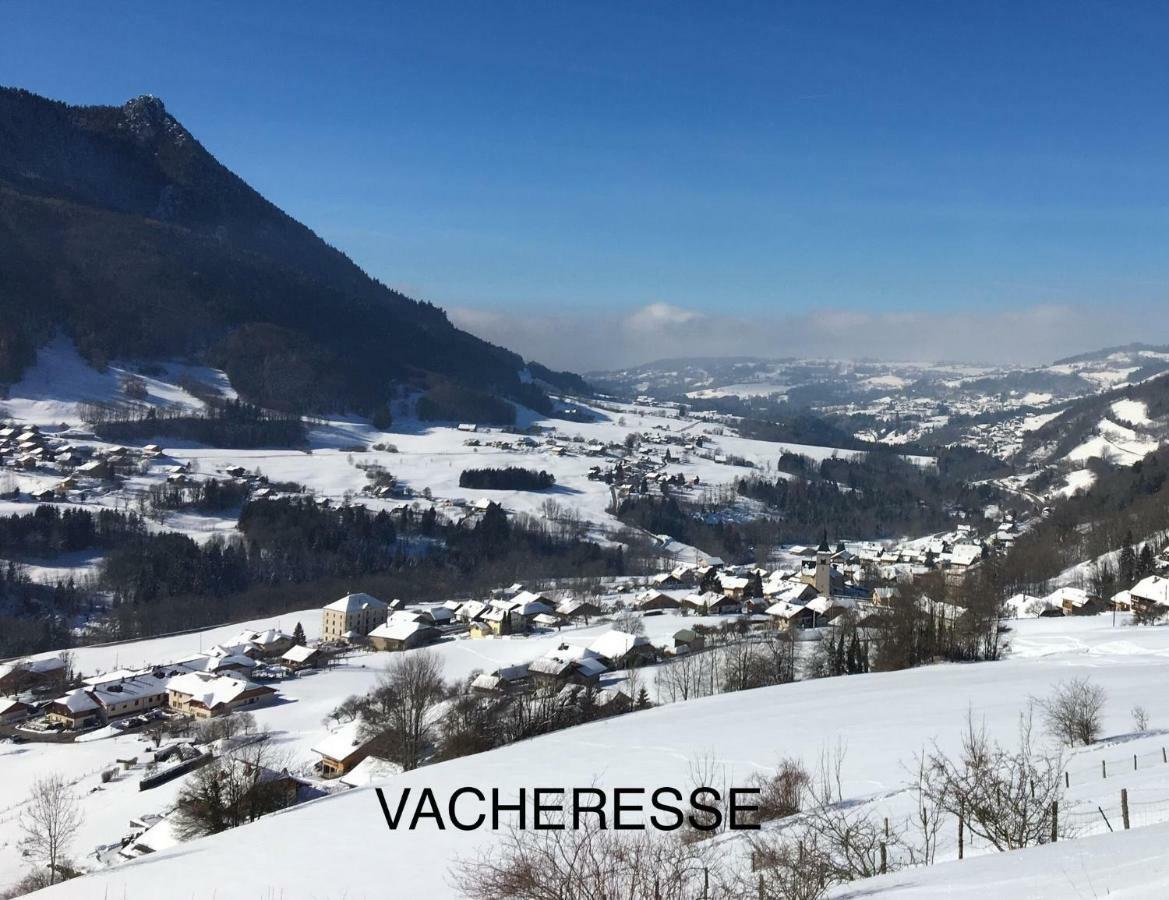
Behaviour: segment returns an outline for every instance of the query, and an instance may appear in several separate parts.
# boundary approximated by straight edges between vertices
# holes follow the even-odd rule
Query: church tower
[[[832,569],[831,562],[832,552],[828,542],[826,529],[816,553],[816,564],[814,582],[815,589],[822,595],[826,597],[831,596],[831,579]]]

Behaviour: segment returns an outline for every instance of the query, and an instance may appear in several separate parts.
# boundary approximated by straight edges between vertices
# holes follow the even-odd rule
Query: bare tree
[[[1054,826],[1058,836],[1071,836],[1064,817],[1058,819],[1053,806],[1062,799],[1064,759],[1060,753],[1045,753],[1037,750],[1032,737],[1032,713],[1030,708],[1020,716],[1017,748],[1004,747],[989,737],[984,725],[976,726],[972,715],[968,715],[960,756],[952,758],[936,748],[923,759],[924,796],[953,816],[961,816],[972,833],[983,838],[1002,852],[1050,842]]]
[[[612,622],[614,629],[632,635],[639,635],[644,634],[645,628],[641,615],[633,609],[627,607],[616,612],[613,617]]]
[[[437,727],[433,709],[445,694],[441,659],[431,651],[415,650],[399,654],[387,667],[362,709],[360,731],[363,736],[375,739],[377,752],[408,770],[418,768],[433,744]]]
[[[1136,705],[1132,708],[1131,713],[1134,729],[1137,732],[1146,732],[1149,728],[1149,717],[1146,709],[1140,705]]]
[[[1080,677],[1057,685],[1047,699],[1039,701],[1048,731],[1068,745],[1073,747],[1078,743],[1086,746],[1095,742],[1101,731],[1101,716],[1106,697],[1105,691],[1100,687],[1091,683],[1086,677]]]
[[[687,844],[658,837],[649,831],[614,831],[600,828],[592,815],[581,819],[581,827],[558,830],[510,830],[504,839],[473,860],[457,860],[450,873],[455,887],[470,900],[672,900],[692,900],[705,883],[707,896],[712,900],[728,900],[742,896],[728,887],[726,874],[709,843]]]
[[[290,805],[295,801],[295,788],[288,776],[288,759],[276,750],[265,735],[236,749],[204,766],[188,777],[178,797],[174,817],[175,830],[184,840],[233,828]]]
[[[60,774],[54,773],[34,782],[30,795],[20,815],[20,826],[23,833],[22,847],[28,855],[46,865],[48,869],[48,883],[52,884],[61,879],[60,868],[65,861],[69,848],[83,821],[72,787]]]

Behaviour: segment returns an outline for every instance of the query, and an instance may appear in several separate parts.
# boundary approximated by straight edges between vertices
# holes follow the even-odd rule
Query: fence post
[[[1065,770],[1065,788],[1070,788],[1070,773]]]
[[[703,877],[704,881],[703,886],[702,900],[709,900],[709,871],[707,867],[703,867]]]
[[[1121,803],[1123,827],[1125,830],[1129,830],[1130,826],[1130,819],[1128,798],[1127,789],[1121,789]]]
[[[1107,777],[1107,765],[1106,760],[1102,759],[1101,764],[1102,762],[1102,776],[1105,780]]]
[[[758,900],[765,900],[765,892],[764,879],[762,874],[760,874],[758,880]]]
[[[1163,747],[1162,750],[1163,759],[1163,763],[1169,764],[1169,755],[1167,755],[1166,747]]]
[[[1133,758],[1133,765],[1134,771],[1137,771],[1137,761],[1138,759],[1137,754],[1134,753]]]
[[[883,840],[880,845],[880,873],[884,875],[887,871],[887,851],[886,844]]]
[[[1108,818],[1105,812],[1103,811],[1102,806],[1098,805],[1098,809],[1108,828],[1110,833],[1114,831]]]
[[[1058,841],[1058,801],[1053,801],[1051,809],[1052,813],[1051,842],[1054,843]]]

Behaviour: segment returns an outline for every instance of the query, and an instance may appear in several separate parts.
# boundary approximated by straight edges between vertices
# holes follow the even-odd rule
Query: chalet
[[[556,611],[561,616],[567,619],[582,619],[587,623],[590,618],[595,618],[602,615],[602,610],[595,604],[585,599],[572,599],[565,601],[558,606]]]
[[[513,621],[510,611],[504,608],[492,607],[476,621],[471,623],[470,632],[471,637],[500,636],[513,633]]]
[[[538,687],[555,687],[569,683],[593,686],[597,684],[600,676],[606,669],[605,665],[595,658],[589,657],[578,659],[560,659],[550,656],[544,656],[529,664],[528,668],[533,684]]]
[[[18,699],[8,698],[0,698],[0,725],[9,725],[27,718],[33,713],[34,707],[27,703]]]
[[[64,726],[67,730],[80,730],[102,724],[102,707],[85,688],[77,688],[48,704],[45,710],[46,717],[50,723]]]
[[[659,590],[684,587],[684,583],[672,572],[667,573],[660,573],[656,575],[650,580],[653,587]]]
[[[724,572],[719,574],[717,581],[724,595],[740,602],[745,598],[751,584],[751,579],[746,576],[731,575]]]
[[[690,594],[681,601],[682,607],[697,614],[704,615],[723,615],[738,614],[742,612],[742,601],[713,591],[709,591],[702,594]]]
[[[1051,607],[1061,609],[1065,615],[1094,615],[1105,611],[1107,604],[1092,596],[1082,589],[1070,587],[1061,587],[1042,599]]]
[[[189,714],[197,718],[207,718],[226,714],[273,699],[276,694],[275,689],[233,676],[219,675],[203,672],[190,672],[171,679],[167,684],[169,706],[175,710]]]
[[[336,778],[349,772],[369,756],[374,742],[373,738],[362,738],[360,731],[361,722],[354,721],[329,734],[310,749],[321,757],[314,766],[314,771],[326,778]]]
[[[432,643],[440,637],[439,631],[433,626],[420,621],[395,620],[384,623],[369,633],[368,638],[373,649],[381,651],[401,651],[413,649]]]
[[[386,603],[366,593],[351,593],[325,606],[322,612],[322,639],[327,641],[358,640],[364,637],[387,620],[388,608]]]
[[[290,647],[280,658],[280,663],[294,671],[319,667],[321,660],[321,654],[318,649],[300,645]]]
[[[458,620],[469,623],[477,620],[491,608],[488,605],[480,601],[474,600],[469,600],[459,605],[455,615]]]
[[[676,598],[657,590],[648,590],[636,599],[634,605],[637,609],[643,612],[674,610],[680,609],[681,604]]]
[[[110,465],[105,459],[93,459],[76,467],[75,471],[77,475],[86,477],[103,479],[109,477],[111,473]]]
[[[88,692],[101,708],[102,721],[109,721],[120,717],[139,714],[165,705],[168,698],[168,685],[169,677],[160,670],[133,674],[128,677],[122,677],[93,684]]]
[[[645,636],[633,635],[617,630],[610,630],[593,641],[587,649],[613,669],[625,669],[655,662],[656,652]]]
[[[471,682],[471,689],[477,693],[503,695],[527,691],[533,683],[528,665],[515,665],[501,668],[492,673],[479,675]]]
[[[1142,580],[1129,591],[1132,610],[1148,618],[1155,618],[1169,614],[1169,578],[1153,575]]]
[[[258,665],[256,660],[242,652],[242,648],[215,645],[208,651],[183,658],[176,663],[176,667],[186,672],[198,672],[225,675],[231,674],[243,677]]]
[[[685,628],[676,632],[660,647],[667,656],[678,656],[704,649],[705,643],[705,637],[691,629]]]
[[[67,675],[66,663],[57,656],[43,659],[21,659],[0,665],[0,694],[13,694],[30,690],[40,692],[46,692],[58,689],[64,686]]]

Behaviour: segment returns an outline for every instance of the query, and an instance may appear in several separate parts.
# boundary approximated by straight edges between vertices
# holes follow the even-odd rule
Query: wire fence
[[[1093,781],[1104,779],[1159,766],[1169,766],[1169,748],[1163,747],[1153,751],[1099,759],[1093,763],[1065,770],[1065,786],[1069,787]]]

